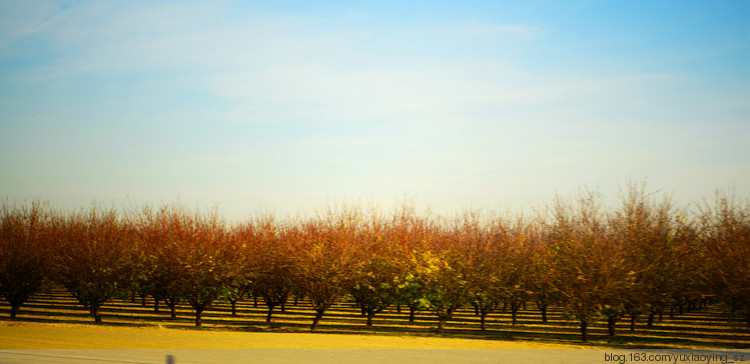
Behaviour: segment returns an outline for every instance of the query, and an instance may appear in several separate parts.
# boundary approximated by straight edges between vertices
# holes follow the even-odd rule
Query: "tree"
[[[553,277],[553,285],[564,299],[567,310],[580,321],[580,326],[582,342],[588,342],[588,327],[599,313],[606,314],[611,336],[614,332],[614,323],[620,317],[620,312],[613,301],[623,290],[628,281],[628,268],[623,256],[622,247],[616,244],[610,236],[604,219],[596,202],[596,194],[588,192],[579,199],[576,207],[557,199],[555,202],[554,221],[551,227],[549,247],[552,251]]]
[[[173,236],[179,232],[181,219],[174,209],[164,205],[156,211],[147,205],[143,209],[132,214],[131,220],[135,224],[139,241],[144,252],[144,263],[139,275],[141,279],[136,282],[136,288],[144,301],[146,295],[150,294],[154,299],[154,310],[158,311],[160,301],[164,301],[170,309],[171,318],[177,318],[176,307],[182,299],[183,289],[174,278],[182,273],[181,268],[175,258],[179,247]]]
[[[124,297],[128,295],[133,285],[133,278],[141,267],[142,255],[134,235],[134,231],[128,222],[120,219],[115,209],[104,210],[93,204],[90,210],[67,214],[56,219],[57,227],[53,233],[58,237],[54,255],[54,264],[55,278],[77,298],[79,302],[89,309],[96,322],[101,322],[100,306],[114,297]]]
[[[466,279],[466,273],[459,247],[461,243],[460,227],[455,227],[450,230],[441,230],[435,231],[429,249],[421,252],[418,256],[417,274],[424,280],[425,290],[424,300],[429,304],[429,308],[434,312],[438,319],[437,334],[443,334],[446,321],[451,319],[456,310],[467,302],[468,288],[468,283]]]
[[[551,249],[544,240],[541,226],[536,225],[531,228],[531,233],[534,235],[528,248],[530,248],[528,282],[530,291],[532,291],[532,297],[541,313],[543,323],[548,323],[547,313],[548,307],[552,304],[560,301],[560,294],[555,288],[553,283],[554,281],[553,273],[549,270],[553,262]]]
[[[398,286],[397,261],[393,258],[392,247],[387,243],[383,226],[377,220],[373,220],[372,224],[364,229],[360,236],[359,245],[355,252],[355,267],[350,285],[349,291],[367,317],[366,327],[372,327],[372,322],[374,315],[381,312],[395,301],[398,295]]]
[[[437,230],[437,226],[428,217],[421,217],[416,214],[414,203],[405,203],[401,206],[401,210],[394,214],[392,221],[386,225],[386,240],[393,258],[394,270],[397,274],[394,281],[396,285],[396,299],[397,309],[400,314],[401,305],[406,305],[409,310],[408,322],[414,322],[416,313],[429,307],[429,303],[426,299],[427,287],[426,277],[422,276],[419,267],[421,262],[419,253],[429,249],[429,245],[434,236],[433,232]]]
[[[255,264],[258,259],[256,255],[257,246],[256,229],[254,224],[251,222],[234,227],[229,233],[229,241],[232,242],[228,245],[229,251],[226,253],[230,261],[225,262],[234,266],[234,273],[228,278],[223,293],[224,297],[231,303],[231,316],[237,316],[237,303],[252,291],[256,278]]]
[[[49,274],[50,264],[49,244],[50,214],[47,206],[38,201],[32,202],[30,206],[19,207],[10,205],[4,200],[0,212],[0,291],[11,307],[10,317],[15,319],[21,305],[27,301],[29,297],[38,291]]]
[[[700,232],[700,248],[708,268],[701,271],[702,275],[711,285],[713,294],[720,298],[721,302],[728,308],[731,314],[741,317],[750,327],[750,202],[746,201],[740,202],[731,194],[717,192],[714,204],[703,206],[700,218],[701,227]]]
[[[689,245],[684,243],[691,241],[692,237],[691,230],[684,218],[684,214],[675,210],[670,199],[666,197],[657,203],[646,191],[645,182],[639,185],[631,184],[621,194],[621,205],[610,214],[609,225],[616,244],[622,247],[627,264],[630,268],[629,275],[629,286],[618,295],[623,312],[630,317],[630,330],[634,332],[636,320],[643,314],[650,313],[649,325],[653,324],[653,316],[660,310],[669,305],[675,296],[690,293],[690,280],[685,265],[686,259],[691,257]]]
[[[500,246],[497,240],[493,238],[493,232],[481,227],[475,214],[466,215],[461,230],[461,239],[463,243],[460,247],[462,256],[462,269],[465,275],[468,302],[474,307],[476,313],[480,318],[480,327],[482,331],[486,330],[486,318],[498,305],[502,298],[503,289],[502,284],[502,271],[506,262],[501,259]]]
[[[310,300],[316,313],[315,317],[311,326],[311,330],[315,330],[327,309],[344,293],[354,269],[353,249],[356,245],[358,232],[357,225],[356,212],[346,212],[337,214],[330,213],[325,219],[313,220],[302,223],[297,228],[290,230],[288,235],[295,243],[295,270],[298,279],[297,283]]]
[[[419,269],[420,276],[424,277],[426,288],[425,300],[429,303],[429,308],[434,312],[438,319],[438,326],[436,332],[441,335],[444,331],[445,323],[450,319],[457,309],[461,307],[466,301],[467,287],[467,283],[464,276],[457,268],[458,262],[446,252],[436,253],[428,251],[420,254],[421,265]]]
[[[510,308],[512,319],[511,325],[515,326],[517,322],[517,313],[525,302],[532,297],[532,257],[535,234],[531,227],[520,218],[513,224],[497,224],[493,229],[493,238],[497,247],[498,259],[502,262],[499,274],[499,285],[501,297]]]
[[[226,290],[226,286],[242,267],[233,265],[231,255],[231,243],[228,238],[223,221],[219,217],[216,211],[204,216],[198,213],[191,217],[183,215],[183,222],[177,242],[177,249],[175,258],[182,270],[179,276],[173,278],[183,290],[183,295],[194,310],[196,319],[195,326],[202,326],[202,314],[205,309]]]
[[[179,278],[185,275],[185,268],[179,258],[183,253],[184,246],[191,243],[184,241],[191,236],[192,217],[179,205],[165,205],[156,209],[146,206],[132,219],[137,225],[139,239],[146,254],[144,271],[145,278],[141,283],[140,288],[149,293],[154,299],[154,310],[158,312],[160,300],[164,302],[170,309],[171,318],[177,318],[176,306],[184,299],[185,289],[184,281]]]
[[[247,279],[251,285],[254,292],[261,296],[268,309],[266,322],[271,323],[274,309],[285,304],[295,285],[295,275],[292,245],[288,243],[284,231],[281,231],[272,217],[267,216],[252,223],[241,226],[241,242],[249,246],[249,274]]]
[[[236,261],[237,257],[234,253],[238,248],[229,238],[223,221],[215,210],[207,213],[192,212],[178,205],[161,207],[157,212],[146,208],[142,213],[139,228],[139,237],[144,246],[148,256],[149,267],[146,281],[156,301],[163,299],[170,308],[172,318],[176,317],[176,306],[183,298],[189,303],[195,312],[195,326],[202,326],[202,314],[213,301],[226,291],[227,287],[234,277],[242,271],[243,266]]]

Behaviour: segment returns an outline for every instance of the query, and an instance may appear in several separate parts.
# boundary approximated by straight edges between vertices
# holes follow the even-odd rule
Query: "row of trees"
[[[167,305],[175,318],[178,303],[185,301],[194,309],[196,326],[201,326],[201,313],[222,296],[231,301],[235,315],[235,302],[249,296],[260,298],[268,308],[267,321],[292,298],[307,297],[316,313],[311,327],[314,331],[328,308],[343,296],[351,295],[367,317],[367,326],[373,325],[373,318],[390,305],[407,311],[412,322],[417,311],[429,310],[437,317],[439,333],[458,308],[473,307],[483,331],[487,315],[501,308],[510,310],[514,326],[519,308],[531,301],[540,309],[540,320],[546,322],[546,308],[561,304],[569,315],[580,322],[582,340],[587,342],[587,328],[599,318],[606,322],[613,337],[617,321],[628,317],[631,331],[642,317],[652,326],[655,316],[700,307],[710,298],[720,301],[734,317],[750,322],[750,205],[720,194],[713,205],[704,204],[691,214],[676,208],[667,197],[658,200],[646,194],[644,186],[631,186],[622,195],[620,207],[603,210],[595,193],[583,191],[577,200],[555,200],[546,215],[531,219],[487,217],[469,213],[452,220],[419,216],[410,204],[390,216],[345,206],[314,218],[279,221],[269,214],[229,227],[216,212],[192,211],[179,206],[147,207],[125,212],[94,206],[74,212],[59,212],[38,201],[24,207],[3,203],[0,228],[0,290],[11,307],[11,317],[15,317],[21,305],[47,281],[60,283],[89,310],[97,323],[101,320],[100,307],[111,299],[137,293],[144,301],[148,295]]]

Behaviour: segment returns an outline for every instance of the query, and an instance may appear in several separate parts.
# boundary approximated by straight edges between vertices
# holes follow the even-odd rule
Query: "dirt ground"
[[[0,322],[0,363],[148,363],[186,364],[191,363],[426,363],[434,364],[451,363],[601,363],[636,353],[632,350],[608,349],[588,349],[576,350],[577,346],[538,343],[525,341],[478,340],[438,337],[324,334],[320,333],[288,333],[174,329],[154,327],[120,327],[89,325]],[[750,360],[750,351],[736,351]]]
[[[268,333],[229,331],[169,329],[152,327],[142,328],[84,325],[13,323],[0,323],[0,348],[5,349],[521,349],[544,348],[570,348],[574,346],[569,346],[528,342],[519,342],[432,337],[297,333]]]
[[[20,323],[0,323],[0,363],[76,363],[80,362],[175,363],[329,363],[333,362],[382,363],[458,363],[462,362],[489,363],[508,361],[509,357],[524,361],[536,362],[544,357],[561,358],[556,352],[571,352],[571,346],[532,343],[431,337],[323,334],[307,333],[271,333],[170,329],[154,327],[140,328],[84,325]],[[500,350],[496,349],[555,349],[551,350]]]

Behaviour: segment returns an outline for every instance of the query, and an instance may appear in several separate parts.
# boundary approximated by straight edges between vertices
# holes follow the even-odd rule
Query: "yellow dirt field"
[[[0,322],[0,363],[21,364],[32,362],[37,364],[60,363],[103,362],[198,364],[221,363],[363,363],[367,364],[426,363],[432,364],[477,363],[601,363],[617,354],[620,364],[629,355],[673,355],[675,350],[653,350],[591,349],[573,350],[576,346],[537,343],[433,337],[299,333],[250,332],[202,329],[170,329],[155,327],[120,327],[89,325]],[[750,352],[746,350],[704,350],[696,352],[727,358],[750,358]]]
[[[522,342],[431,337],[323,334],[307,333],[268,333],[182,329],[118,327],[87,325],[17,323],[6,323],[0,323],[0,349],[193,349],[521,349],[544,348],[574,348],[575,346]]]

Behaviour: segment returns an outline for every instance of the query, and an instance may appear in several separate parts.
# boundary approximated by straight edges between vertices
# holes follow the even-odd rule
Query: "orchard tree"
[[[257,276],[255,265],[257,264],[258,234],[257,225],[253,221],[233,227],[229,232],[228,256],[230,261],[226,262],[234,267],[235,274],[231,275],[226,283],[223,295],[230,303],[232,316],[237,316],[237,303],[247,295],[251,295]]]
[[[325,312],[346,290],[353,272],[356,268],[354,264],[353,253],[357,240],[357,225],[356,214],[349,211],[337,214],[329,213],[324,219],[310,220],[302,223],[287,235],[295,241],[295,269],[299,287],[310,300],[316,314],[311,327],[311,331],[316,329]]]
[[[132,214],[131,220],[135,224],[141,247],[145,253],[143,267],[140,273],[143,278],[137,281],[137,289],[143,300],[149,293],[154,299],[154,311],[159,311],[159,301],[164,301],[170,309],[171,318],[177,318],[176,308],[183,297],[182,287],[174,277],[179,276],[182,272],[181,267],[175,258],[179,248],[175,235],[180,233],[181,219],[176,207],[163,206],[156,210],[144,205],[143,209]]]
[[[429,308],[430,304],[426,298],[427,290],[427,277],[422,274],[424,270],[420,268],[422,262],[420,258],[420,252],[428,250],[437,228],[434,222],[426,216],[417,216],[414,203],[404,203],[399,211],[395,212],[392,220],[386,227],[386,237],[394,262],[394,269],[397,274],[395,278],[397,311],[401,313],[401,305],[406,305],[409,310],[408,322],[414,322],[416,313]]]
[[[518,218],[513,224],[499,224],[493,228],[493,238],[497,247],[498,258],[502,263],[499,275],[499,284],[502,298],[510,308],[512,320],[510,325],[515,326],[517,322],[517,313],[525,302],[531,298],[533,293],[531,280],[533,276],[532,258],[535,235],[529,224]]]
[[[676,294],[683,295],[687,292],[691,292],[690,268],[685,264],[693,255],[690,246],[693,239],[692,229],[684,217],[684,213],[676,210],[668,197],[664,197],[661,201],[656,201],[646,191],[645,182],[638,185],[631,183],[621,195],[621,205],[610,214],[609,225],[616,244],[624,248],[624,254],[629,270],[630,286],[621,292],[619,299],[625,314],[630,317],[630,331],[634,331],[636,321],[641,315],[649,314],[648,326],[653,325],[653,318],[656,313],[671,305]]]
[[[398,277],[397,262],[393,256],[392,247],[387,242],[383,225],[377,220],[373,220],[371,225],[361,234],[360,245],[355,252],[355,268],[349,288],[350,293],[367,317],[366,327],[372,327],[373,316],[388,307],[398,298]]]
[[[147,279],[152,290],[155,300],[163,299],[170,308],[172,317],[176,317],[176,306],[183,299],[187,301],[195,312],[195,326],[202,326],[202,314],[218,296],[226,291],[226,287],[242,266],[235,263],[233,253],[238,249],[229,239],[224,223],[216,211],[204,213],[190,211],[179,205],[163,207],[157,211],[144,210],[140,230],[140,238],[144,243],[152,266]]]
[[[202,326],[202,314],[226,289],[227,285],[242,267],[232,265],[231,246],[223,220],[219,217],[217,211],[204,214],[196,213],[192,216],[183,215],[182,231],[178,237],[178,250],[175,257],[178,263],[182,268],[180,275],[174,278],[182,288],[184,297],[194,310],[196,319],[195,326]]]
[[[242,226],[245,232],[242,239],[243,245],[253,246],[250,250],[250,286],[255,293],[261,296],[268,309],[266,322],[271,323],[275,307],[281,306],[282,310],[294,288],[295,278],[294,260],[293,256],[294,252],[291,244],[289,244],[284,231],[278,227],[273,217],[267,216],[256,221],[252,224]]]
[[[185,241],[191,238],[192,218],[183,207],[176,205],[165,205],[156,209],[146,206],[132,219],[137,225],[139,239],[146,254],[144,271],[146,277],[140,288],[149,294],[154,298],[154,311],[159,311],[159,302],[163,301],[170,309],[171,318],[177,318],[176,306],[185,298],[185,282],[179,278],[184,276],[186,269],[178,258],[183,254],[184,246],[189,243]]]
[[[543,227],[536,220],[529,231],[533,234],[532,243],[529,247],[530,251],[528,261],[529,268],[528,279],[529,288],[532,292],[532,298],[540,311],[543,324],[547,323],[548,319],[547,314],[549,306],[560,301],[561,297],[554,284],[553,272],[550,271],[553,261],[551,254],[551,250],[544,238]]]
[[[366,327],[372,327],[374,315],[381,312],[392,304],[397,297],[398,291],[398,280],[393,268],[394,263],[391,257],[373,254],[369,259],[361,264],[358,264],[353,276],[351,284],[350,293],[367,317]]]
[[[134,230],[127,221],[122,220],[115,209],[104,210],[93,204],[88,211],[84,210],[57,217],[54,232],[58,239],[55,245],[54,262],[55,278],[77,298],[79,302],[89,309],[96,322],[101,322],[100,306],[114,297],[127,297],[133,285],[133,278],[142,267],[142,253],[135,238]]]
[[[554,218],[549,236],[552,253],[553,275],[553,286],[564,298],[567,311],[580,321],[581,338],[583,342],[588,342],[588,327],[600,313],[606,315],[611,336],[614,334],[614,324],[622,315],[622,310],[615,301],[628,284],[629,270],[623,256],[622,247],[616,244],[609,234],[605,220],[601,213],[596,200],[597,196],[591,192],[585,192],[575,206],[557,199],[555,203]]]
[[[51,217],[48,206],[38,201],[32,202],[30,206],[12,206],[4,200],[0,212],[0,291],[11,307],[10,317],[15,319],[21,305],[25,303],[31,295],[37,292],[48,276],[50,268],[50,258],[49,246]]]
[[[480,327],[482,331],[486,330],[486,318],[498,305],[502,298],[502,280],[501,273],[504,265],[508,263],[502,260],[499,251],[499,245],[495,239],[491,238],[492,232],[481,226],[475,214],[467,214],[460,229],[462,244],[458,247],[461,252],[461,259],[466,281],[466,298],[480,318]]]
[[[429,308],[434,312],[438,319],[437,334],[443,334],[446,321],[451,319],[456,310],[467,303],[468,289],[468,283],[466,279],[466,270],[458,247],[461,243],[459,228],[436,231],[430,249],[422,252],[418,256],[417,274],[424,279],[426,289],[424,300],[429,303]]]
[[[700,236],[701,249],[708,269],[702,271],[704,278],[711,283],[712,291],[730,311],[731,314],[739,316],[750,326],[750,201],[738,201],[733,195],[726,193],[717,193],[714,204],[704,206],[700,218],[701,225]]]

